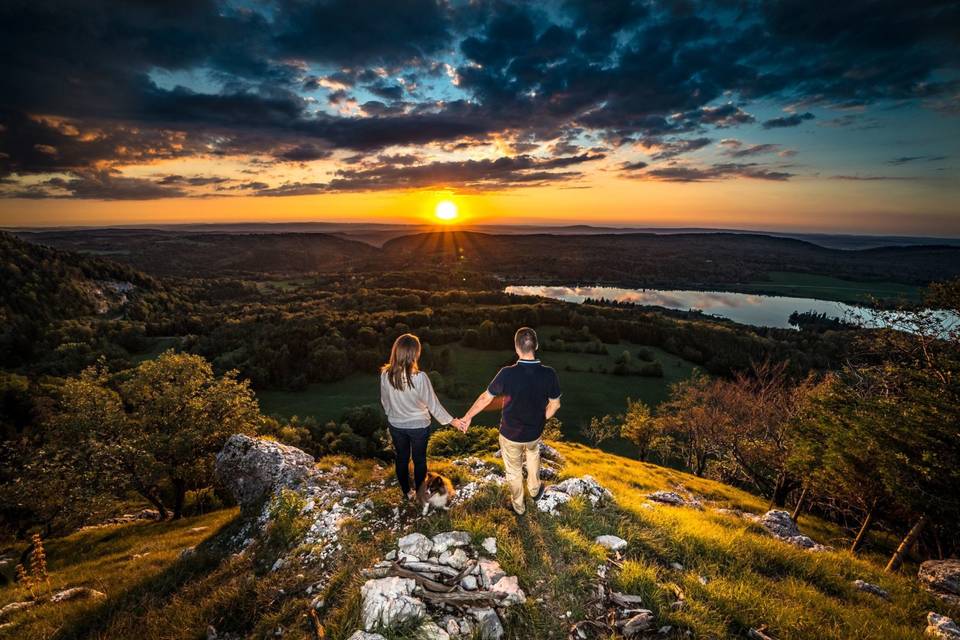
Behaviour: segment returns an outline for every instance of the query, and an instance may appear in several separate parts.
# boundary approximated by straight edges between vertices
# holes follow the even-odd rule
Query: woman
[[[418,488],[426,476],[426,453],[430,430],[431,415],[444,425],[451,424],[461,429],[461,421],[452,417],[439,402],[428,375],[418,369],[418,360],[421,354],[421,343],[415,335],[403,334],[396,339],[391,350],[389,362],[382,367],[380,384],[381,402],[385,410],[389,424],[389,429],[396,453],[396,476],[401,489],[407,499],[413,499]],[[414,486],[410,487],[408,467],[411,456],[414,464]]]

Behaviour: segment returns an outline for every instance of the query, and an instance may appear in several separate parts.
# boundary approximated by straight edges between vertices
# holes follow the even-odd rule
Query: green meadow
[[[888,302],[900,301],[917,302],[921,300],[921,289],[915,286],[891,282],[866,282],[846,280],[829,276],[774,271],[768,273],[769,280],[738,285],[733,289],[743,292],[792,297],[813,298],[856,304],[865,304],[877,300]]]
[[[612,368],[617,358],[626,350],[635,356],[640,345],[622,343],[606,345],[610,354],[604,355],[546,351],[541,354],[542,361],[558,371],[563,392],[562,405],[558,416],[568,437],[577,438],[582,427],[590,422],[591,417],[620,412],[626,408],[626,397],[641,399],[654,407],[667,398],[670,385],[691,375],[694,364],[657,348],[647,347],[663,365],[664,377],[621,376],[600,372]],[[288,417],[295,415],[315,417],[320,420],[338,419],[345,407],[379,403],[379,390],[377,374],[353,374],[344,380],[331,383],[313,384],[303,391],[262,391],[257,393],[264,413]],[[453,371],[445,377],[465,386],[468,392],[465,398],[450,398],[441,393],[442,400],[451,413],[462,414],[503,365],[513,362],[516,356],[510,351],[493,351],[468,348],[458,344],[444,345],[451,351]],[[494,409],[488,409],[488,413],[477,420],[485,423],[495,422]],[[551,330],[541,331],[543,340],[552,334]]]

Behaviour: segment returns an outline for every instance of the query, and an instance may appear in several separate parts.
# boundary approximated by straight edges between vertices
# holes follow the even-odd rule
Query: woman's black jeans
[[[414,489],[418,488],[424,480],[427,472],[426,453],[431,428],[409,429],[400,429],[390,426],[389,430],[395,450],[395,469],[398,482],[404,495],[411,491],[408,466],[412,455],[414,467]]]

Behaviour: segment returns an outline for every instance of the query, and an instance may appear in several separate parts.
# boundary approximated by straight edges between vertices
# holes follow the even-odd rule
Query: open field
[[[916,302],[921,301],[921,287],[892,282],[859,282],[822,275],[772,271],[768,273],[769,281],[755,282],[735,286],[730,290],[752,293],[793,297],[814,298],[856,304],[869,303],[875,299],[885,302],[901,301]]]
[[[636,351],[640,346],[622,343],[618,345],[607,345],[609,355],[584,354],[546,351],[542,355],[543,362],[558,371],[563,393],[561,409],[558,416],[568,437],[577,439],[581,428],[593,417],[623,411],[627,397],[642,399],[653,407],[667,398],[670,384],[689,377],[694,368],[691,363],[656,348],[647,347],[663,365],[664,377],[620,376],[589,371],[613,366],[615,360],[625,350]],[[257,393],[264,413],[285,416],[312,416],[321,420],[337,419],[345,407],[379,403],[379,388],[376,374],[355,374],[345,379],[332,383],[312,384],[304,392],[262,391]],[[453,399],[440,395],[451,414],[462,414],[493,377],[499,368],[515,360],[515,355],[508,351],[479,350],[452,343],[445,346],[451,350],[454,372],[446,377],[465,385],[469,392],[466,398]],[[490,408],[475,421],[480,424],[493,424],[497,420],[495,408]],[[553,332],[549,330],[542,331],[544,340]],[[567,366],[576,367],[579,371],[568,371]]]

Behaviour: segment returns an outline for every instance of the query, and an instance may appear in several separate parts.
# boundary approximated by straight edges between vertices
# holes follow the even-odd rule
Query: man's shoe
[[[541,483],[540,487],[536,495],[535,495],[531,498],[535,501],[539,501],[543,496],[545,492],[545,484]]]

